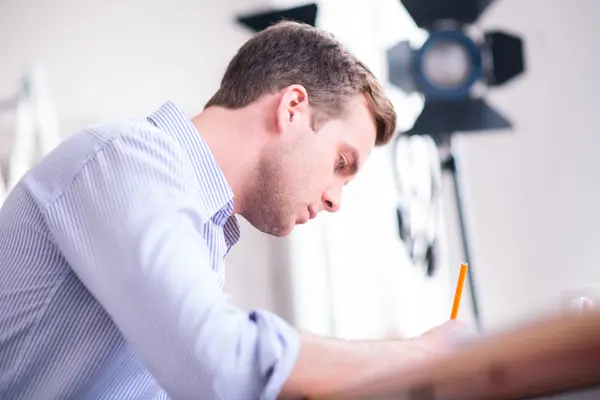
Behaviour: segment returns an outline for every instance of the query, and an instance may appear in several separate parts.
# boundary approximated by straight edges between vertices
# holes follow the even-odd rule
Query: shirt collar
[[[197,179],[201,188],[201,196],[204,209],[209,217],[217,224],[224,227],[226,240],[231,247],[239,238],[239,225],[233,213],[233,192],[226,180],[222,171],[213,156],[208,146],[194,126],[181,109],[172,102],[168,101],[148,117],[149,121],[173,137],[182,147],[191,161]]]

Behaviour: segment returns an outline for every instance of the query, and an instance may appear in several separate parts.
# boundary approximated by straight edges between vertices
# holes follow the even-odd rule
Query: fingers
[[[460,320],[449,320],[425,332],[420,338],[429,348],[441,353],[452,353],[476,341],[479,336],[480,335],[465,322]]]

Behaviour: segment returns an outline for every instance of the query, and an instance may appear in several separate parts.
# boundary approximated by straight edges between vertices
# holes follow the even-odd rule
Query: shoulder
[[[23,182],[40,202],[49,205],[66,190],[74,180],[80,178],[84,170],[94,168],[96,177],[100,175],[110,179],[113,175],[115,179],[126,180],[132,175],[147,175],[149,171],[168,171],[179,174],[181,179],[186,179],[188,166],[181,146],[170,136],[144,119],[129,119],[89,126],[67,138],[52,151],[44,157],[40,161],[26,176]]]
[[[131,119],[89,127],[79,134],[84,138],[87,136],[95,143],[87,158],[91,159],[103,152],[109,152],[116,158],[135,158],[140,157],[146,159],[155,158],[158,166],[161,162],[168,163],[174,162],[179,163],[185,160],[183,148],[173,137],[144,119]]]
[[[166,150],[173,150],[179,147],[176,141],[169,135],[145,119],[128,119],[101,124],[88,126],[80,132],[68,139],[65,143],[71,139],[76,142],[93,142],[93,146],[87,149],[92,153],[96,153],[104,148],[108,146],[115,145],[122,146],[129,143],[133,144],[137,143],[141,144],[144,143],[161,145]]]

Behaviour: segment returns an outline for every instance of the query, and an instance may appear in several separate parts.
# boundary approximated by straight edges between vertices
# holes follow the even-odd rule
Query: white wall
[[[23,71],[33,62],[38,62],[44,67],[50,91],[58,109],[62,136],[67,136],[87,125],[121,118],[147,115],[166,100],[172,100],[191,116],[201,110],[205,102],[218,86],[225,67],[239,46],[252,34],[234,22],[235,14],[270,5],[268,0],[229,0],[221,3],[199,0],[160,1],[156,0],[101,1],[81,0],[43,1],[0,1],[0,101],[15,96]],[[272,249],[272,240],[254,231],[242,220],[242,238],[229,257],[226,290],[234,296],[234,301],[246,308],[263,307],[279,311],[287,317],[289,308],[277,291],[286,290],[282,284],[273,284],[273,279],[283,281],[277,271],[271,274],[271,267],[280,263],[279,249]],[[0,114],[0,156],[6,156],[14,126],[14,113],[5,111]]]
[[[464,137],[459,141],[465,171],[463,176],[468,186],[466,191],[475,256],[474,262],[480,295],[482,316],[486,327],[491,330],[503,327],[558,310],[559,292],[565,289],[600,282],[600,210],[600,172],[598,114],[600,57],[597,51],[600,38],[600,2],[593,0],[566,1],[560,0],[499,0],[492,6],[482,22],[482,27],[489,29],[502,27],[525,37],[527,74],[508,86],[489,95],[490,101],[517,125],[512,132],[497,132]],[[449,238],[457,237],[456,230],[451,230]]]
[[[212,2],[183,0],[177,1],[92,1],[64,0],[59,2],[24,0],[16,2],[0,2],[0,48],[2,52],[2,73],[0,77],[0,97],[10,96],[23,69],[36,60],[44,64],[61,116],[63,131],[67,134],[86,124],[103,120],[145,114],[168,98],[174,100],[190,113],[200,110],[204,102],[217,87],[224,68],[236,49],[249,36],[243,28],[233,23],[234,13],[267,4],[269,1],[229,0],[216,8]]]

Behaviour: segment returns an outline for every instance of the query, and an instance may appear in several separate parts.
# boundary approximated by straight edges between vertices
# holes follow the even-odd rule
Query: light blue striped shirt
[[[276,399],[296,360],[299,347],[298,332],[283,320],[261,309],[247,313],[231,305],[222,291],[223,277],[222,259],[239,238],[239,229],[233,213],[233,194],[209,149],[187,117],[170,101],[148,117],[90,127],[66,139],[60,146],[41,160],[13,189],[0,210],[0,399]]]

